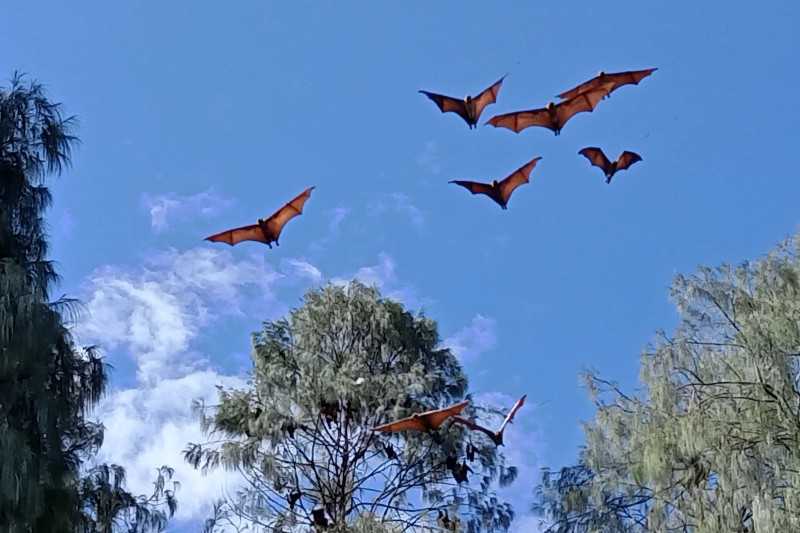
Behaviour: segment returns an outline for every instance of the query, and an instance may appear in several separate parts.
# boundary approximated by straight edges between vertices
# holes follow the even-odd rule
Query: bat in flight
[[[241,227],[224,231],[206,238],[205,240],[216,242],[222,242],[232,246],[244,241],[253,241],[265,243],[271,250],[273,241],[279,247],[278,240],[283,228],[289,220],[301,214],[305,203],[309,198],[314,187],[312,186],[301,193],[282,207],[269,217],[265,219],[259,219],[256,224]]]
[[[482,426],[476,423],[458,416],[453,417],[454,421],[462,424],[468,427],[469,429],[483,432],[493,441],[496,446],[503,445],[503,433],[508,423],[511,423],[517,411],[521,408],[525,401],[527,395],[523,395],[513,406],[508,413],[500,427],[497,431],[493,431]]]
[[[491,86],[483,91],[477,97],[467,96],[463,100],[422,90],[420,92],[436,103],[442,113],[453,112],[457,114],[466,121],[470,129],[476,128],[481,114],[486,107],[495,102],[505,77],[505,75]]]
[[[468,399],[445,408],[420,413],[416,413],[409,417],[396,421],[372,428],[373,431],[382,432],[417,431],[437,430],[448,418],[459,415],[468,404]]]
[[[501,206],[502,209],[507,209],[507,204],[512,194],[516,188],[524,184],[529,183],[529,176],[532,171],[541,157],[536,157],[499,182],[495,179],[491,183],[457,180],[452,180],[448,183],[453,183],[462,186],[468,190],[473,194],[485,194]]]
[[[609,83],[579,94],[572,98],[556,104],[551,102],[543,108],[513,112],[495,116],[490,119],[485,123],[497,127],[501,127],[509,129],[517,133],[531,126],[537,126],[544,127],[553,131],[558,136],[562,128],[572,117],[581,112],[592,112],[609,90],[612,85]]]
[[[637,154],[630,151],[623,151],[616,161],[612,162],[608,159],[601,149],[597,147],[587,147],[577,152],[588,159],[592,166],[596,166],[602,169],[606,177],[606,183],[609,184],[614,174],[621,170],[625,170],[635,163],[643,159]]]
[[[558,95],[560,99],[570,99],[576,96],[608,83],[611,84],[607,96],[612,92],[621,87],[629,84],[638,85],[641,80],[655,72],[658,68],[652,68],[636,71],[629,71],[614,73],[599,72],[597,76],[573,88]]]

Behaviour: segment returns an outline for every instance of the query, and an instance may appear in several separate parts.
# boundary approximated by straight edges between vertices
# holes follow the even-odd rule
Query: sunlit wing
[[[622,170],[626,169],[635,163],[643,159],[637,154],[633,152],[628,151],[624,151],[620,156],[617,165],[617,169]]]
[[[504,75],[490,87],[481,92],[474,100],[475,110],[475,120],[477,121],[486,106],[496,102],[496,100],[505,77]]]
[[[561,128],[575,115],[581,112],[592,112],[606,94],[608,94],[611,84],[607,83],[597,88],[560,103],[556,106],[557,120]]]
[[[424,431],[428,429],[424,422],[417,418],[409,417],[404,419],[403,419],[375,427],[371,430],[378,432],[386,432],[415,431]]]
[[[508,413],[498,431],[498,433],[502,433],[505,429],[506,425],[512,421],[517,411],[523,406],[526,399],[527,395],[523,395],[514,405]]]
[[[542,157],[536,157],[515,171],[499,183],[501,197],[507,202],[514,190],[521,185],[528,183],[530,174],[540,159]]]
[[[641,80],[649,76],[658,69],[656,68],[652,68],[636,71],[629,71],[617,73],[607,74],[603,81],[611,81],[613,84],[609,93],[625,85],[633,84],[634,85],[638,85]]]
[[[282,207],[267,219],[266,224],[273,239],[277,239],[286,223],[293,218],[302,214],[303,208],[306,201],[310,198],[311,192],[315,187],[308,188]]]
[[[435,410],[420,414],[420,417],[424,417],[432,428],[437,428],[448,418],[454,416],[459,415],[468,404],[468,399],[443,409]]]
[[[241,227],[224,231],[204,239],[213,242],[222,242],[232,246],[243,241],[254,241],[267,243],[268,241],[259,225],[255,224]]]
[[[496,127],[500,127],[509,129],[517,133],[531,126],[541,126],[549,129],[553,129],[549,113],[544,107],[540,109],[528,110],[508,113],[492,117],[485,123]]]
[[[611,163],[599,147],[585,147],[577,153],[586,157],[593,166],[599,167],[605,171],[610,167]]]
[[[469,121],[467,110],[464,101],[462,100],[431,92],[420,90],[419,92],[423,94],[436,103],[436,104],[443,113],[449,112],[453,112],[462,117],[465,121]]]

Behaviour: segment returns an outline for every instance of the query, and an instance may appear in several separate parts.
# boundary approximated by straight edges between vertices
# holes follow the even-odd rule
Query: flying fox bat
[[[496,446],[503,445],[503,433],[508,423],[511,423],[517,411],[521,408],[525,401],[527,395],[523,395],[513,406],[508,413],[500,427],[497,431],[492,431],[476,423],[458,416],[454,416],[453,420],[464,425],[473,430],[481,431],[482,432],[489,436]]]
[[[420,431],[433,430],[437,429],[445,422],[447,418],[458,415],[468,405],[469,401],[465,400],[445,408],[420,413],[416,413],[409,417],[373,428],[373,431],[381,432]]]
[[[290,506],[290,509],[293,509],[297,501],[301,498],[303,494],[302,492],[298,490],[293,490],[295,491],[290,492],[287,498],[288,502]]]
[[[576,114],[582,112],[592,112],[609,90],[611,83],[579,94],[572,98],[556,104],[551,102],[543,108],[513,112],[495,116],[488,120],[486,124],[509,129],[517,133],[531,126],[539,126],[547,128],[553,131],[558,136],[562,128]]]
[[[464,462],[460,463],[462,464],[457,464],[451,471],[452,474],[457,483],[461,484],[460,483],[468,481],[468,473],[472,473],[474,471]]]
[[[641,80],[655,72],[658,68],[652,68],[636,71],[629,71],[614,73],[599,72],[597,76],[573,88],[558,95],[560,99],[569,99],[573,98],[579,94],[586,92],[607,83],[611,83],[607,96],[612,92],[625,85],[631,84],[638,85]]]
[[[516,188],[529,182],[529,176],[532,171],[541,157],[536,157],[499,182],[495,179],[490,183],[484,183],[471,181],[453,180],[449,182],[459,185],[467,189],[473,194],[484,194],[488,196],[497,203],[505,210],[512,194]]]
[[[466,121],[470,129],[476,128],[481,114],[486,107],[495,102],[505,77],[504,75],[498,81],[475,97],[467,96],[462,100],[422,90],[418,91],[423,94],[436,103],[442,113],[451,112],[457,113],[463,119]]]
[[[467,459],[471,462],[473,462],[475,458],[475,452],[476,450],[474,446],[470,443],[468,443],[466,449],[466,453]]]
[[[577,152],[587,158],[592,165],[602,169],[606,177],[606,183],[609,184],[614,174],[621,170],[625,170],[635,163],[643,160],[638,154],[628,151],[623,151],[617,160],[613,162],[609,160],[600,148],[596,147],[587,147]]]
[[[257,224],[231,229],[211,236],[204,239],[213,242],[223,242],[232,246],[243,241],[255,241],[265,243],[272,249],[272,242],[279,247],[279,238],[282,230],[288,221],[302,213],[304,205],[310,196],[312,190],[316,187],[310,187],[297,196],[266,219],[258,219]]]

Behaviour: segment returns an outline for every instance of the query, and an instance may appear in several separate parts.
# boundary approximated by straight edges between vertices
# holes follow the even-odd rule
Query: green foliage
[[[546,472],[539,489],[535,507],[553,523],[552,531],[687,531],[698,533],[800,531],[800,352],[800,236],[782,245],[763,260],[734,267],[702,268],[692,277],[677,276],[671,292],[682,318],[673,338],[662,334],[655,348],[642,355],[641,378],[646,390],[638,396],[627,395],[611,383],[589,373],[585,378],[598,408],[595,420],[585,425],[586,443],[579,464],[556,473]]]
[[[218,517],[243,519],[256,530],[305,530],[314,523],[313,509],[321,509],[330,525],[344,531],[359,531],[358,520],[378,520],[386,530],[435,523],[437,511],[445,509],[461,516],[469,531],[505,531],[513,516],[510,506],[495,499],[490,488],[494,481],[512,482],[516,471],[506,467],[501,453],[484,436],[469,437],[461,425],[447,424],[432,434],[409,432],[390,436],[374,433],[370,429],[385,422],[456,402],[467,396],[467,380],[451,351],[438,348],[439,340],[435,322],[423,316],[412,316],[398,303],[381,298],[379,292],[355,282],[347,286],[330,285],[307,293],[303,306],[292,311],[287,319],[266,323],[253,340],[254,369],[250,387],[245,390],[221,390],[221,401],[210,416],[203,416],[204,427],[215,439],[205,444],[191,444],[184,455],[196,468],[223,468],[239,471],[247,482],[244,489],[217,508]],[[472,465],[476,481],[458,487],[446,466],[448,458],[462,460],[468,438],[474,438],[477,464]],[[296,502],[289,504],[290,495],[296,492]]]

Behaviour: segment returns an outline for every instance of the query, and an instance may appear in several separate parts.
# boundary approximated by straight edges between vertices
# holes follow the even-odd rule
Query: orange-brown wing
[[[556,110],[558,125],[561,129],[575,114],[582,112],[592,112],[605,95],[607,95],[612,83],[606,83],[595,89],[582,93],[571,99],[557,104]]]
[[[611,82],[612,86],[609,92],[611,92],[625,85],[631,84],[638,85],[641,80],[649,76],[658,69],[656,68],[647,69],[636,71],[630,71],[608,74],[605,77],[603,81]]]
[[[470,191],[473,194],[485,194],[491,196],[493,190],[490,184],[471,181],[459,180],[452,180],[448,183],[453,183],[463,187]]]
[[[607,172],[611,165],[611,163],[599,147],[587,147],[577,152],[587,158],[592,165],[601,168],[605,172]]]
[[[270,242],[267,238],[259,225],[255,224],[241,227],[224,231],[206,238],[205,240],[216,242],[222,242],[232,246],[243,241],[255,241],[265,243]]]
[[[425,431],[427,428],[424,423],[420,419],[413,417],[408,417],[403,419],[372,428],[372,431],[381,432],[386,432],[415,431]]]
[[[633,152],[628,151],[624,151],[620,156],[618,160],[617,166],[617,170],[622,170],[626,169],[635,163],[643,159],[637,154]]]
[[[505,429],[506,425],[512,421],[517,411],[523,406],[526,399],[527,395],[523,395],[514,405],[508,413],[498,431],[498,433],[502,433]]]
[[[457,113],[460,116],[466,121],[469,121],[469,119],[465,103],[463,100],[458,99],[422,90],[418,91],[423,94],[436,103],[442,113],[451,112]]]
[[[447,418],[459,415],[468,404],[468,399],[445,408],[426,412],[419,415],[420,418],[424,418],[429,426],[434,429],[438,428]]]
[[[497,115],[488,120],[486,123],[496,127],[501,127],[509,129],[517,133],[531,126],[541,126],[552,130],[553,128],[548,110],[544,108],[528,110]]]
[[[310,196],[312,190],[316,187],[310,187],[301,193],[277,211],[266,220],[266,224],[271,238],[274,240],[278,239],[283,228],[288,221],[302,213],[304,205]]]
[[[505,75],[491,86],[483,91],[474,100],[474,120],[477,122],[485,107],[496,102],[496,100],[505,77]]]
[[[515,171],[510,175],[501,181],[499,182],[500,194],[504,202],[508,202],[509,199],[514,190],[518,187],[529,182],[529,175],[541,157],[536,157]]]
[[[608,75],[596,76],[591,79],[580,84],[571,89],[556,95],[563,100],[569,100],[582,93],[596,88],[601,82],[605,80]]]

